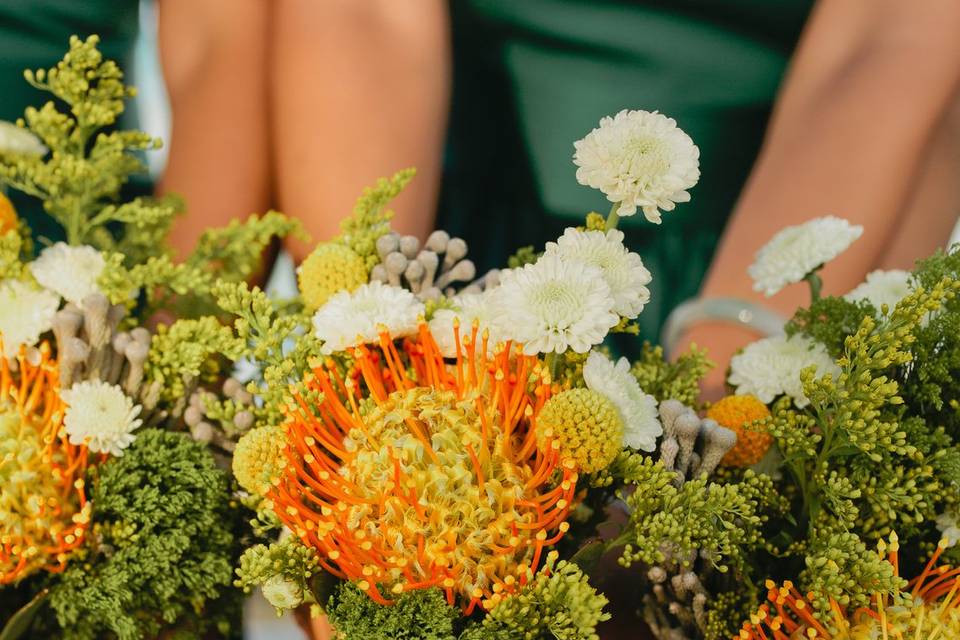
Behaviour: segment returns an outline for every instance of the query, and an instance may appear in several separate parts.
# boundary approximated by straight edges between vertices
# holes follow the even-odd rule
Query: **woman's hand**
[[[757,250],[783,227],[832,213],[864,226],[863,236],[848,250],[824,269],[825,294],[841,295],[860,283],[868,272],[880,266],[909,268],[913,261],[945,243],[959,210],[955,177],[960,171],[960,154],[943,153],[938,147],[957,141],[939,134],[947,128],[960,76],[960,3],[950,0],[913,3],[900,0],[820,0],[809,20],[777,104],[765,144],[717,251],[701,292],[704,297],[732,296],[770,307],[787,317],[810,299],[806,285],[793,285],[769,300],[754,292],[747,270]],[[691,334],[725,370],[730,354],[751,339],[746,333],[738,337],[725,328],[703,325]]]

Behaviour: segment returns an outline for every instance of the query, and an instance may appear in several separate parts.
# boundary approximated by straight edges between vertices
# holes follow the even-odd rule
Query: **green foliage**
[[[314,550],[302,544],[292,535],[278,542],[272,543],[268,546],[261,544],[246,549],[240,559],[235,586],[243,589],[245,593],[250,593],[254,587],[261,587],[272,581],[281,580],[293,586],[299,597],[295,606],[305,601],[312,602],[310,585],[312,578],[321,571]]]
[[[247,390],[263,399],[263,404],[258,410],[258,416],[264,423],[279,424],[281,417],[281,409],[288,396],[290,384],[300,384],[304,372],[309,369],[309,361],[320,353],[318,340],[305,328],[310,326],[308,317],[298,313],[285,313],[282,307],[273,301],[258,287],[251,289],[244,283],[220,283],[214,288],[214,293],[222,310],[236,317],[233,323],[236,338],[244,347],[241,355],[263,366],[262,379],[250,383]],[[295,344],[287,346],[284,341],[296,336]]]
[[[239,617],[239,593],[230,589],[232,569],[238,550],[232,529],[242,516],[239,505],[231,500],[225,473],[218,469],[207,450],[184,434],[148,429],[141,431],[122,457],[112,458],[90,472],[91,499],[97,507],[85,557],[77,556],[51,590],[51,604],[66,639],[83,640],[114,636],[121,640],[156,637],[163,628],[175,628],[200,637],[212,630],[229,635]],[[227,608],[217,615],[217,605]]]
[[[806,567],[801,573],[801,582],[813,595],[812,603],[824,620],[830,620],[830,598],[849,611],[870,605],[870,601],[877,593],[893,595],[906,585],[906,581],[897,576],[893,566],[877,551],[868,550],[859,537],[852,533],[818,530],[811,538],[812,545],[805,559]]]
[[[744,568],[747,550],[757,546],[762,540],[761,526],[767,521],[769,512],[780,503],[770,477],[747,470],[739,483],[721,484],[708,482],[706,476],[677,485],[674,472],[667,470],[662,463],[645,458],[642,465],[631,463],[631,471],[637,488],[626,500],[630,510],[630,519],[619,539],[626,544],[619,562],[626,567],[638,561],[648,565],[664,562],[667,553],[674,558],[695,557],[697,552],[704,552],[720,572],[726,572],[731,566],[737,569]]]
[[[643,390],[656,398],[658,402],[670,399],[675,399],[688,406],[697,406],[699,399],[699,385],[701,380],[714,365],[707,357],[706,351],[694,347],[688,352],[681,355],[672,363],[665,359],[662,347],[654,347],[648,342],[644,342],[640,357],[633,365],[631,371]]]
[[[844,353],[836,362],[842,371],[835,381],[830,375],[815,380],[812,368],[800,374],[811,406],[802,413],[781,402],[775,409],[769,432],[774,435],[803,497],[801,524],[813,528],[831,520],[844,529],[854,527],[860,512],[871,514],[870,527],[864,533],[880,538],[894,528],[912,525],[930,517],[936,504],[942,501],[924,456],[933,452],[918,448],[918,433],[924,430],[923,424],[905,419],[904,400],[898,383],[889,373],[908,364],[914,358],[909,347],[917,342],[914,334],[923,318],[953,296],[958,285],[949,280],[936,284],[931,290],[917,289],[898,304],[888,317],[878,321],[871,315],[863,318],[858,330],[844,340]]]
[[[788,336],[802,334],[823,345],[833,358],[838,358],[843,354],[845,339],[857,331],[864,317],[875,315],[875,311],[868,301],[852,302],[840,297],[826,297],[814,300],[809,308],[800,308],[786,325],[785,330]]]
[[[51,69],[25,72],[25,78],[32,86],[49,93],[68,107],[65,112],[59,110],[56,101],[48,101],[39,109],[27,108],[22,121],[50,150],[46,156],[17,155],[0,158],[0,181],[43,200],[45,210],[64,227],[69,244],[92,244],[100,249],[157,254],[160,239],[164,236],[175,211],[169,203],[139,200],[118,207],[114,203],[122,187],[134,173],[146,173],[146,166],[135,153],[160,148],[161,142],[142,132],[113,129],[124,109],[124,101],[136,92],[123,83],[123,74],[114,61],[104,59],[97,47],[99,37],[91,36],[85,42],[72,36],[69,50],[61,62]],[[127,240],[124,229],[129,226],[134,230]]]
[[[460,610],[448,605],[441,591],[436,589],[422,589],[410,591],[399,596],[392,606],[381,606],[350,582],[341,584],[329,601],[326,611],[331,623],[343,638],[370,640],[455,640],[454,624],[460,616]]]
[[[151,306],[156,306],[164,301],[169,294],[180,294],[204,295],[209,293],[214,282],[213,276],[187,264],[174,263],[169,256],[150,257],[146,262],[128,268],[124,266],[125,256],[119,253],[107,253],[106,258],[106,265],[98,282],[100,287],[114,304],[126,303],[133,304],[138,293],[142,290]]]
[[[0,280],[13,279],[18,279],[22,277],[26,270],[26,266],[24,262],[24,246],[23,238],[17,230],[10,230],[0,236]]]
[[[535,263],[538,259],[540,254],[536,252],[533,246],[526,246],[518,249],[515,254],[508,258],[507,265],[510,269],[515,269],[520,268],[526,265]]]
[[[489,612],[480,625],[473,627],[460,637],[464,640],[593,640],[599,640],[596,630],[597,624],[610,618],[603,610],[609,600],[589,584],[587,576],[574,564],[562,561],[554,565],[555,557],[550,557],[539,573],[515,594],[507,596]]]
[[[901,372],[902,394],[911,411],[923,417],[929,424],[943,426],[955,441],[960,439],[960,385],[956,384],[960,376],[960,299],[953,297],[943,300],[941,311],[930,315],[915,332],[916,339],[910,347],[914,362],[923,365],[904,368]],[[940,251],[925,260],[919,262],[913,276],[913,282],[917,285],[928,289],[934,287],[943,277],[960,282],[960,247],[954,247],[949,253]]]
[[[304,237],[304,233],[300,222],[275,211],[270,211],[262,216],[252,215],[245,221],[233,220],[226,227],[206,230],[201,236],[194,251],[185,262],[187,266],[205,273],[214,274],[226,281],[237,282],[249,279],[261,268],[263,252],[274,238],[292,235]]]
[[[341,234],[337,240],[349,247],[366,260],[368,269],[372,269],[380,260],[376,250],[376,241],[390,231],[390,221],[394,213],[386,208],[389,202],[399,195],[416,174],[416,170],[411,168],[399,171],[390,178],[380,178],[374,186],[365,188],[355,205],[351,216],[341,222]]]
[[[145,377],[148,382],[156,381],[162,385],[161,400],[171,402],[183,396],[188,382],[200,380],[209,381],[219,373],[219,363],[213,356],[225,355],[230,360],[238,359],[243,350],[243,342],[234,336],[230,328],[220,324],[216,318],[206,316],[198,319],[181,319],[169,326],[160,324],[151,342],[151,347],[145,367]]]

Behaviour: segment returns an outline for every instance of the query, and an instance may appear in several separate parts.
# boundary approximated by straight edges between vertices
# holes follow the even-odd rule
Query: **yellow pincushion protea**
[[[468,612],[479,606],[492,607],[534,575],[547,547],[556,543],[568,528],[566,521],[574,496],[578,465],[571,459],[563,459],[555,440],[536,441],[536,422],[551,392],[550,378],[538,359],[506,344],[490,357],[486,337],[478,341],[476,328],[457,347],[456,365],[446,363],[426,324],[421,322],[418,335],[398,348],[384,331],[377,350],[362,346],[354,349],[355,364],[344,380],[331,360],[316,368],[306,381],[310,396],[321,392],[319,406],[295,394],[285,423],[287,466],[266,496],[278,516],[305,544],[317,550],[321,565],[332,574],[353,581],[376,602],[387,604],[395,596],[414,589],[439,588]]]
[[[252,429],[239,439],[233,455],[232,468],[239,485],[254,495],[265,495],[273,483],[277,481],[287,460],[281,446],[284,436],[283,432],[277,427],[269,425]]]
[[[734,640],[792,640],[800,638],[814,640],[943,640],[960,638],[960,568],[938,566],[939,557],[948,544],[942,540],[922,573],[907,584],[908,589],[892,596],[877,593],[869,607],[847,612],[836,601],[831,601],[832,619],[818,620],[813,614],[812,595],[804,596],[788,581],[779,586],[767,580],[768,600],[744,625]],[[880,554],[889,550],[888,560],[897,570],[899,545],[895,533],[888,548],[881,544]]]
[[[22,349],[16,359],[17,367],[12,369],[5,358],[0,358],[0,585],[16,582],[40,570],[59,572],[65,568],[70,552],[82,543],[90,519],[91,505],[86,501],[83,477],[87,462],[87,448],[82,445],[71,445],[62,427],[65,406],[58,393],[58,368],[50,357],[50,346],[44,343],[37,350]]]
[[[313,311],[319,308],[334,294],[341,291],[352,291],[369,281],[368,272],[365,260],[348,246],[333,242],[319,244],[298,268],[298,283],[302,298],[308,310]]]
[[[559,445],[561,454],[574,459],[582,471],[590,473],[604,469],[610,464],[622,448],[624,426],[616,407],[604,395],[588,389],[570,389],[552,397],[545,405],[537,424],[538,443],[545,444],[552,439]]]
[[[734,431],[737,437],[737,442],[720,461],[723,466],[747,467],[760,462],[772,444],[773,438],[769,433],[752,427],[756,422],[770,417],[770,411],[761,401],[751,395],[733,395],[721,399],[709,408],[706,415],[722,426]]]

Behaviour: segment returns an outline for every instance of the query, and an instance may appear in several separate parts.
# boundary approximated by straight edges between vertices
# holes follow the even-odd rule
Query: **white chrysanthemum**
[[[624,426],[623,443],[625,447],[647,451],[655,451],[657,438],[662,434],[662,427],[659,420],[656,399],[642,391],[637,380],[630,371],[630,364],[626,358],[620,358],[616,364],[602,353],[593,350],[588,357],[583,369],[583,376],[587,386],[591,390],[602,394],[612,401],[620,413]]]
[[[492,355],[496,350],[496,345],[501,339],[494,323],[494,309],[491,303],[492,289],[480,294],[463,294],[453,299],[456,310],[445,308],[435,311],[429,325],[432,334],[443,356],[447,358],[456,357],[456,337],[454,331],[455,320],[459,320],[459,330],[461,346],[465,344],[472,334],[474,321],[478,324],[477,339],[479,349],[484,332],[487,332],[488,355]]]
[[[847,249],[863,233],[863,227],[833,216],[828,216],[811,220],[803,224],[784,228],[757,252],[754,263],[747,270],[754,283],[754,289],[769,296],[773,295],[789,284],[800,282],[811,272],[833,259]]]
[[[585,231],[574,228],[567,228],[564,233],[555,243],[551,242],[546,245],[546,255],[555,255],[564,260],[578,261],[600,268],[604,278],[610,289],[615,303],[612,311],[631,320],[638,316],[650,298],[650,292],[646,285],[650,283],[652,278],[638,254],[628,251],[623,242],[624,234],[620,231],[615,229],[604,232],[595,230]]]
[[[342,291],[331,297],[313,316],[314,334],[323,341],[323,352],[328,354],[361,344],[378,342],[381,328],[385,328],[393,338],[408,336],[417,331],[419,317],[425,313],[424,305],[408,290],[374,281],[363,285],[351,292]]]
[[[64,415],[64,428],[71,443],[77,445],[85,443],[90,451],[96,453],[108,453],[115,456],[121,456],[123,452],[134,440],[135,436],[132,432],[142,424],[142,420],[137,417],[141,411],[141,407],[135,404],[118,386],[101,381],[84,381],[73,385],[69,390],[61,392],[61,396],[68,406]]]
[[[841,371],[823,346],[803,336],[795,335],[788,339],[782,336],[763,339],[749,345],[740,353],[731,359],[728,382],[735,387],[737,395],[753,395],[766,404],[770,403],[778,396],[784,394],[790,396],[799,409],[810,403],[803,391],[800,375],[802,370],[812,365],[816,367],[816,376],[832,373],[835,378]]]
[[[866,280],[843,297],[848,300],[855,301],[867,300],[879,312],[885,303],[891,312],[898,302],[909,294],[911,290],[909,281],[910,273],[903,270],[876,270],[866,275]]]
[[[101,292],[97,282],[105,266],[105,260],[100,252],[89,246],[70,246],[63,242],[59,242],[44,249],[30,265],[30,269],[35,279],[44,287],[59,294],[68,301],[78,305],[89,295]]]
[[[556,256],[543,256],[536,262],[502,275],[500,286],[493,290],[495,323],[500,336],[523,344],[526,354],[549,353],[564,353],[568,348],[578,353],[585,353],[593,346],[602,342],[610,329],[618,323],[618,316],[612,312],[614,300],[599,268],[579,262],[565,261]]]
[[[940,531],[943,538],[947,539],[948,548],[960,543],[960,520],[956,511],[948,511],[936,517],[936,523],[937,527]]]
[[[688,135],[677,127],[675,120],[658,113],[639,110],[622,110],[614,116],[602,118],[598,127],[581,140],[574,143],[574,162],[578,167],[576,177],[579,183],[601,190],[610,202],[619,203],[618,216],[632,216],[640,207],[648,221],[659,224],[661,220],[660,212],[673,210],[676,203],[689,201],[690,197],[687,191],[699,181],[699,150]]]
[[[27,130],[18,126],[14,123],[6,121],[0,121],[0,154],[6,153],[33,156],[44,156],[48,149],[34,134]]]
[[[11,279],[0,282],[0,338],[3,344],[3,355],[8,358],[15,356],[21,345],[32,346],[38,342],[41,334],[51,329],[53,320],[60,303],[60,297],[52,292],[38,288],[20,280]]]

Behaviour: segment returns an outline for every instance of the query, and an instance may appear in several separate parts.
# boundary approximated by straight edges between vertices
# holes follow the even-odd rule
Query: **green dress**
[[[22,116],[26,106],[40,106],[49,99],[49,94],[33,89],[23,78],[23,70],[52,67],[67,51],[70,35],[77,35],[83,38],[95,33],[101,36],[100,48],[104,55],[117,61],[125,71],[132,69],[132,54],[139,23],[139,0],[0,0],[0,120],[13,121]],[[55,240],[63,238],[63,230],[43,212],[40,202],[13,190],[9,195],[21,216],[26,219],[36,236]],[[140,184],[131,188],[138,193],[150,190],[148,185]],[[131,118],[123,124],[129,126]]]
[[[647,223],[640,214],[620,221],[629,247],[638,252],[653,275],[651,301],[639,318],[643,338],[654,339],[671,308],[697,293],[734,203],[756,156],[778,87],[813,0],[453,0],[454,89],[439,226],[466,238],[480,269],[501,265],[518,247],[543,244],[561,234],[565,226],[581,224],[586,211],[609,212],[610,205],[601,193],[576,183],[572,144],[598,125],[600,118],[625,108],[656,110],[675,118],[700,148],[702,179],[691,191],[692,201],[664,214],[662,226]]]

